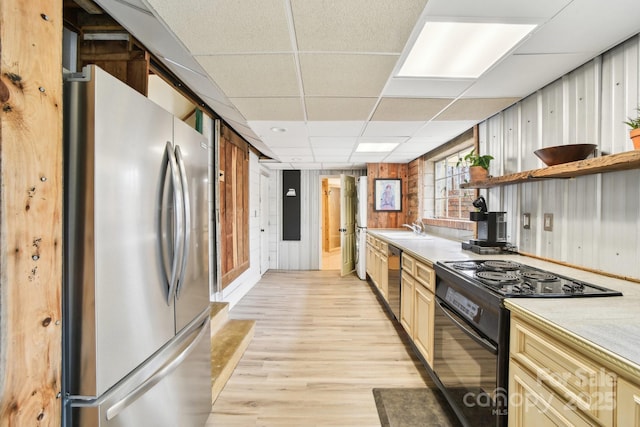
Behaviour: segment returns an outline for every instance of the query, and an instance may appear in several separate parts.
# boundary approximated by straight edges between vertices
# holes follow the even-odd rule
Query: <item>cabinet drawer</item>
[[[552,337],[543,333],[517,318],[512,318],[510,342],[510,350],[512,359],[530,371],[537,381],[544,385],[565,400],[568,404],[593,417],[606,426],[613,426],[613,412],[611,402],[613,398],[616,379],[615,375],[589,359],[579,354],[568,346]]]
[[[385,256],[389,255],[388,254],[388,245],[387,243],[382,241],[378,241],[378,248],[382,253]]]
[[[416,260],[412,257],[408,255],[403,252],[402,255],[402,270],[405,271],[412,276],[415,276],[415,270]]]
[[[435,294],[435,272],[432,268],[421,262],[417,261],[415,263],[415,270],[414,277],[416,281],[424,285],[428,289]]]
[[[534,426],[538,427],[551,426],[582,427],[594,426],[594,422],[578,412],[571,406],[556,397],[555,394],[537,380],[531,374],[512,359],[509,365],[509,400],[508,423],[510,427],[525,427]]]

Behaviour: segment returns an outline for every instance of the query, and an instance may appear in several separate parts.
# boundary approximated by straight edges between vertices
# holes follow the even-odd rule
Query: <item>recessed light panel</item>
[[[390,152],[394,150],[399,143],[368,143],[364,142],[360,143],[356,149],[356,152]]]
[[[472,78],[477,78],[501,58],[535,28],[535,25],[494,23],[436,22],[427,22],[423,28],[399,72],[396,77]]]

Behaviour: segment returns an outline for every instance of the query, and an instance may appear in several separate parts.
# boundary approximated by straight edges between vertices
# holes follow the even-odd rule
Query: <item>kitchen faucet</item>
[[[411,224],[403,224],[401,225],[410,229],[415,233],[418,233],[419,235],[419,230],[417,226],[415,224],[409,225]]]

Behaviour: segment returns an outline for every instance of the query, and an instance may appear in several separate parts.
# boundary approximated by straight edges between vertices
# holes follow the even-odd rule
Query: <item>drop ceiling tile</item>
[[[467,97],[525,97],[529,95],[586,62],[590,59],[591,54],[576,54],[513,55],[507,58],[486,74],[463,95]]]
[[[267,137],[271,136],[278,137],[305,138],[305,139],[309,136],[307,127],[304,122],[298,121],[249,121],[249,126],[261,137]],[[272,128],[276,128],[285,129],[285,132],[281,132],[273,131]]]
[[[444,108],[454,100],[447,98],[440,99],[438,98],[394,98],[387,97],[382,98],[371,120],[380,121],[397,121],[395,120],[409,121],[413,120],[418,121],[426,121],[431,119]]]
[[[355,136],[359,136],[366,122],[364,121],[308,121],[307,126],[310,137],[337,136],[342,136],[346,137]]]
[[[350,162],[371,163],[377,163],[382,162],[385,157],[389,155],[389,153],[353,153],[349,160]]]
[[[437,118],[438,121],[454,120],[468,120],[473,119],[479,121],[483,120],[497,113],[518,101],[521,98],[482,98],[478,99],[468,98],[464,98],[456,101],[444,110]]]
[[[295,97],[300,95],[299,91],[296,67],[294,56],[289,54],[282,54],[246,55],[225,55],[197,56],[196,58],[217,84],[229,98],[246,97]]]
[[[412,139],[399,145],[392,153],[415,154],[420,155],[426,153],[434,148],[440,144],[426,141],[422,141],[418,139]]]
[[[286,3],[281,0],[183,0],[179,1],[169,0],[147,0],[166,24],[172,29],[188,50],[197,55],[225,52],[243,52],[292,51],[291,40],[289,34]]]
[[[398,58],[398,55],[366,55],[330,54],[301,54],[299,58],[305,96],[344,97],[378,97],[384,86]]]
[[[326,163],[328,162],[323,162],[321,168],[325,170],[343,170],[358,169],[362,169],[366,168],[366,163],[351,163],[353,162],[348,163],[334,162]]]
[[[399,144],[407,140],[409,138],[403,137],[395,137],[390,136],[386,137],[363,137],[359,138],[358,143],[394,143]]]
[[[458,121],[431,121],[418,131],[414,137],[421,138],[432,138],[437,139],[439,138],[441,143],[444,143],[468,130],[479,122],[476,120],[460,120]]]
[[[351,121],[358,120],[366,120],[370,115],[378,98],[345,98],[323,97],[306,97],[305,101],[307,112],[307,119],[315,121],[326,121],[347,120]]]
[[[389,80],[383,92],[383,96],[388,97],[395,97],[418,98],[422,97],[441,98],[456,98],[466,90],[476,80],[460,79],[452,80],[442,79],[393,77]]]
[[[509,18],[515,19],[534,18],[547,18],[554,15],[572,0],[538,0],[534,2],[528,2],[508,0],[485,0],[481,2],[473,0],[430,0],[425,9],[428,17],[436,17],[485,18],[488,20],[503,22]]]
[[[516,50],[516,54],[567,53],[590,53],[592,57],[635,34],[640,31],[640,24],[638,18],[640,14],[640,2],[633,0],[625,0],[604,2],[600,0],[578,0],[571,3],[549,22],[536,32]]]
[[[314,153],[314,158],[316,162],[348,162],[351,155],[352,154],[350,149],[348,152],[342,153],[334,153],[336,152],[330,153],[326,152],[322,153]]]
[[[424,125],[423,121],[372,121],[368,123],[363,135],[365,137],[378,137],[391,136],[408,137],[414,134],[420,127]]]
[[[276,121],[280,120],[289,121],[297,120],[304,121],[304,112],[302,106],[301,99],[294,97],[283,97],[281,98],[231,98],[232,101],[243,116],[249,121],[259,121],[263,120]]]
[[[354,149],[357,145],[358,139],[357,137],[309,137],[310,143],[314,150],[318,149],[323,150],[346,149],[350,150]]]
[[[413,28],[424,8],[427,0],[396,0],[392,2],[385,0],[357,0],[325,2],[319,1],[291,0],[298,49],[302,51],[367,52],[401,52]]]
[[[414,155],[412,154],[400,153],[396,153],[394,152],[385,157],[384,160],[385,163],[408,163],[421,156],[421,154]]]

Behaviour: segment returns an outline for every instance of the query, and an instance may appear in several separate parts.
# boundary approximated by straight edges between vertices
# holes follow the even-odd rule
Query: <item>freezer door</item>
[[[209,165],[212,161],[211,154],[204,136],[177,118],[174,118],[174,143],[177,159],[182,176],[184,197],[186,206],[185,213],[185,244],[184,257],[175,297],[176,319],[176,331],[180,331],[184,327],[210,303],[209,271],[209,243],[210,215],[211,207],[209,203]]]
[[[174,306],[167,304],[167,277],[161,255],[160,217],[171,207],[171,200],[163,200],[162,189],[167,166],[165,145],[172,137],[172,116],[154,103],[97,67],[91,66],[91,81],[66,81],[65,86],[65,201],[64,335],[65,391],[73,395],[99,396],[148,358],[175,335]]]
[[[210,324],[208,308],[164,348],[116,387],[96,402],[86,403],[75,401],[72,405],[73,427],[203,427],[211,410],[211,387]]]

